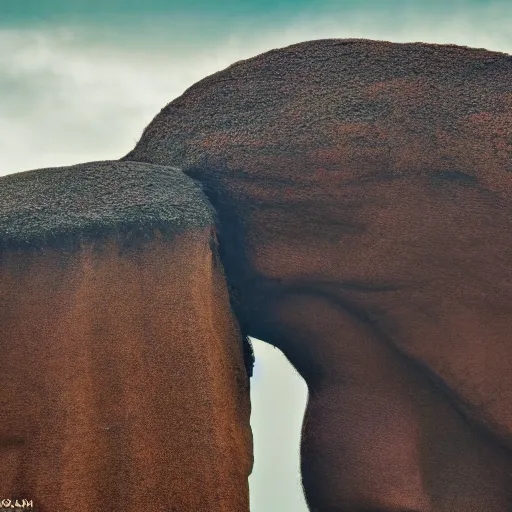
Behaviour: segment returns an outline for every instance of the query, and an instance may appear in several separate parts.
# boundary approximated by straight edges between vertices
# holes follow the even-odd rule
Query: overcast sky
[[[487,0],[436,1],[392,0],[186,0],[0,0],[0,175],[31,169],[121,157],[133,147],[145,126],[164,105],[175,98],[196,81],[237,61],[271,49],[311,39],[359,37],[399,42],[416,41],[458,44],[512,53],[512,2]],[[252,422],[255,444],[255,468],[250,480],[252,512],[306,512],[299,476],[299,445],[301,421],[307,395],[305,384],[277,349],[256,340],[255,347],[257,361],[252,386]]]

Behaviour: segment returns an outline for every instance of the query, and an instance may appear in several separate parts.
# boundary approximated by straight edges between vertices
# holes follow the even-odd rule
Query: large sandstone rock
[[[248,477],[252,467],[252,444],[248,376],[245,369],[241,333],[231,312],[223,271],[217,255],[212,210],[200,187],[175,168],[133,163],[95,162],[62,168],[38,170],[0,178],[0,439],[0,498],[31,499],[39,512],[111,511],[249,511]]]
[[[512,429],[512,229],[512,57],[506,54],[450,45],[404,44],[359,40],[324,40],[298,44],[242,61],[195,84],[163,109],[147,127],[135,148],[121,160],[177,166],[202,183],[219,216],[220,250],[244,332],[279,346],[309,384],[310,394],[303,438],[303,479],[309,504],[319,510],[505,511],[510,505]]]

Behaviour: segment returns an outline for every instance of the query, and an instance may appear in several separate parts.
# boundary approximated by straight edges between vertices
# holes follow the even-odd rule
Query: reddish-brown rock
[[[137,146],[123,160],[175,165],[203,183],[218,214],[221,255],[244,332],[279,346],[309,384],[310,394],[303,439],[303,481],[312,511],[351,510],[455,512],[504,512],[512,507],[512,228],[512,57],[505,54],[449,45],[403,44],[358,40],[322,40],[295,45],[240,62],[195,84],[161,111],[144,132]]]
[[[248,479],[252,466],[252,445],[248,375],[244,367],[242,337],[231,311],[223,271],[217,256],[211,209],[198,186],[174,168],[110,162],[98,162],[65,168],[35,171],[0,178],[0,237],[2,248],[0,256],[0,411],[0,498],[31,499],[39,512],[156,511],[239,512],[249,510]]]

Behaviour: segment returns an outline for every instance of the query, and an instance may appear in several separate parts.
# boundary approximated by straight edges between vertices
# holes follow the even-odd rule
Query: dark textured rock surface
[[[166,106],[147,127],[136,147],[124,159],[180,166],[185,169],[204,167],[212,174],[224,164],[241,175],[278,180],[283,173],[283,165],[307,157],[308,161],[285,171],[285,175],[306,179],[306,172],[314,173],[320,165],[328,173],[328,162],[345,160],[348,165],[358,153],[385,148],[389,165],[401,154],[403,144],[418,139],[430,145],[423,150],[443,149],[442,133],[436,140],[436,131],[453,129],[458,121],[473,123],[472,133],[460,134],[471,138],[476,131],[488,139],[503,123],[503,119],[490,117],[497,114],[509,116],[512,102],[512,55],[459,46],[418,43],[402,44],[365,40],[317,40],[274,50],[235,64],[194,84],[181,96]],[[346,155],[321,153],[342,146],[346,142]],[[338,178],[350,178],[349,169]],[[390,167],[379,161],[379,168]]]
[[[199,228],[212,225],[214,216],[213,211],[200,186],[176,168],[127,162],[102,161],[86,163],[67,167],[34,170],[10,175],[0,178],[0,248],[26,247],[53,244],[61,245],[72,244],[80,240],[102,237],[107,235],[134,236],[152,236],[154,228],[163,234],[170,235],[192,228]]]

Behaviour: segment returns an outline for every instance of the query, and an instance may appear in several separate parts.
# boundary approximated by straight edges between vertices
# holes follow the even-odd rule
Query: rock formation
[[[154,510],[239,512],[248,509],[247,479],[252,466],[248,387],[251,353],[245,334],[278,346],[308,383],[309,397],[302,434],[302,478],[308,505],[316,511],[504,512],[512,508],[512,229],[512,56],[452,45],[402,44],[362,40],[322,40],[294,45],[242,61],[195,84],[156,115],[133,150],[118,162],[100,162],[9,176],[0,180],[0,360],[5,371],[0,375],[0,455],[4,472],[0,495],[33,499],[44,510]]]
[[[232,314],[213,229],[214,213],[199,186],[175,168],[131,163],[96,162],[69,167],[26,172],[0,178],[0,362],[0,400],[2,417],[0,423],[0,498],[31,499],[39,512],[72,511],[249,511],[248,479],[252,466],[252,443],[248,376],[244,364],[241,332]]]
[[[148,126],[134,149],[121,160],[176,166],[202,183],[218,215],[220,253],[243,332],[280,347],[309,385],[309,399],[302,439],[302,474],[306,496],[312,511],[354,510],[453,512],[503,512],[512,506],[512,345],[509,340],[512,321],[512,56],[501,53],[450,45],[402,44],[362,40],[319,40],[294,45],[239,62],[199,82],[164,108]]]

